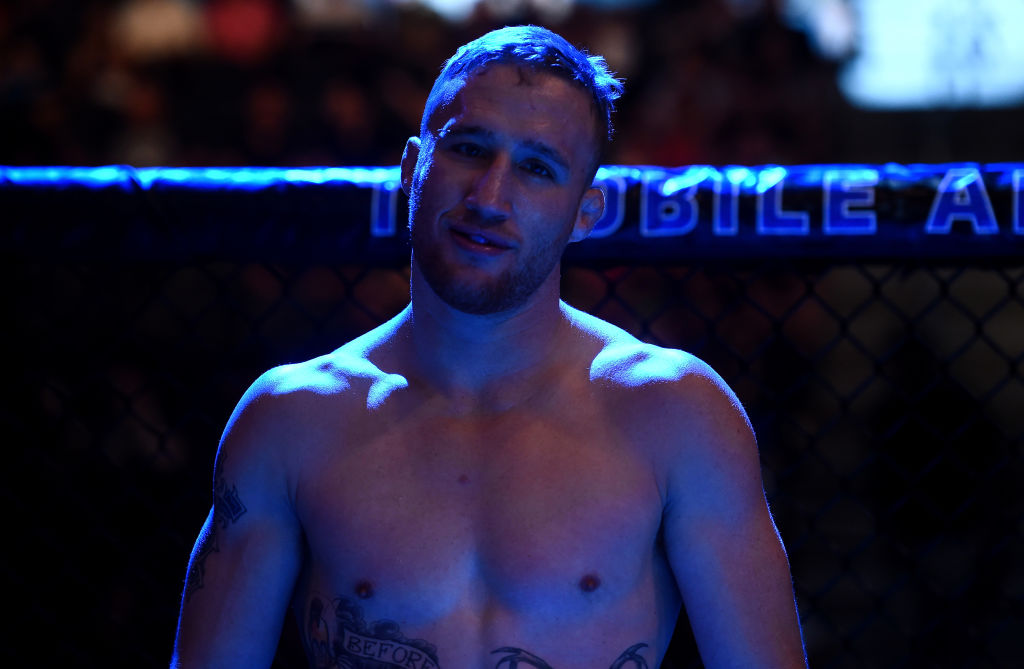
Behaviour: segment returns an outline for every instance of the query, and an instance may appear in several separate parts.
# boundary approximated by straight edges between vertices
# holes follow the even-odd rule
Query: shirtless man
[[[420,136],[408,139],[402,162],[402,186],[410,198],[411,304],[392,320],[321,358],[270,370],[253,384],[230,419],[216,458],[214,504],[192,554],[178,630],[173,667],[266,667],[271,664],[287,608],[294,607],[311,667],[358,669],[646,669],[660,666],[681,608],[685,604],[706,667],[805,667],[805,661],[787,560],[764,498],[756,442],[740,403],[721,378],[694,356],[653,346],[559,301],[560,256],[567,243],[584,239],[603,211],[603,194],[591,185],[621,86],[603,65],[543,28],[516,27],[495,31],[465,46],[446,64],[425,106]]]

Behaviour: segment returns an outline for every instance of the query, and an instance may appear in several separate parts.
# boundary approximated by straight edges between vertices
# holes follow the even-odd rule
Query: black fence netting
[[[1024,661],[1024,460],[1024,267],[1018,262],[829,263],[805,259],[695,264],[566,264],[562,291],[567,302],[609,320],[648,341],[689,350],[711,363],[738,392],[759,435],[767,494],[789,553],[810,662],[813,667],[1017,667]],[[209,507],[213,460],[220,431],[241,393],[265,368],[322,354],[390,317],[408,300],[408,266],[206,260],[94,260],[15,257],[3,262],[7,329],[4,417],[7,455],[2,492],[9,525],[4,574],[13,618],[0,651],[4,666],[161,666],[169,660],[188,553]],[[684,620],[664,666],[700,666]],[[303,666],[293,622],[287,622],[276,666]]]

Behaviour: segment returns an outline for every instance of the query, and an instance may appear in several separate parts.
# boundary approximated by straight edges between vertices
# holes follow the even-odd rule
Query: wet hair
[[[591,95],[595,114],[597,151],[592,168],[593,173],[605,155],[613,134],[612,116],[616,101],[623,93],[623,84],[609,69],[603,57],[589,54],[573,45],[559,35],[545,28],[531,25],[510,26],[492,31],[460,47],[444,65],[430,92],[421,124],[421,135],[425,136],[427,132],[428,115],[447,84],[454,80],[463,80],[489,65],[496,63],[524,65],[536,71],[550,73],[577,84]]]

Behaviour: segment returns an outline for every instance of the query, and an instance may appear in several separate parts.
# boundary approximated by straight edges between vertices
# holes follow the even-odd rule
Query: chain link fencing
[[[1024,267],[1018,263],[941,265],[924,263],[868,264],[773,260],[693,265],[573,264],[563,267],[563,295],[569,303],[611,321],[649,342],[690,350],[712,364],[738,392],[758,433],[767,494],[789,554],[811,667],[1014,667],[1024,661],[1024,503],[1018,489],[1024,478]],[[49,666],[165,666],[170,656],[181,589],[192,542],[209,508],[213,460],[220,431],[241,393],[265,368],[322,354],[394,315],[408,300],[408,267],[199,260],[93,261],[22,258],[4,263],[9,340],[4,410],[9,453],[2,490],[10,524],[5,576],[16,614],[8,642],[0,647],[6,666],[21,666],[29,658]],[[684,619],[664,664],[668,668],[701,666]],[[275,667],[303,667],[297,632],[288,621]]]

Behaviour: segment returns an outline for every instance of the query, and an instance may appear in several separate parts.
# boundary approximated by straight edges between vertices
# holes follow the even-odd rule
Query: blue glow
[[[925,226],[925,232],[929,234],[949,234],[955,221],[963,221],[971,223],[975,234],[995,234],[1000,231],[986,190],[979,171],[975,167],[949,168],[940,184]]]
[[[641,199],[640,234],[645,237],[679,236],[694,230],[698,219],[698,207],[695,197],[699,182],[692,182],[685,191],[675,187],[669,189],[665,189],[664,171],[649,170],[642,181]]]
[[[764,169],[760,174],[757,187],[757,230],[760,235],[808,235],[810,230],[810,220],[809,214],[802,212],[789,212],[782,209],[782,199],[783,183],[787,175],[787,170],[781,167],[773,166]]]
[[[63,186],[80,185],[88,187],[99,187],[135,183],[146,189],[161,183],[181,185],[199,189],[239,188],[245,190],[263,189],[281,184],[301,184],[350,183],[359,186],[375,185],[398,180],[400,173],[399,166],[377,167],[275,168],[253,167],[159,167],[135,168],[128,166],[111,165],[94,167],[67,167],[51,166],[11,167],[0,166],[0,181],[29,186]]]
[[[757,176],[757,181],[755,189],[758,194],[763,194],[773,189],[783,181],[787,177],[787,172],[786,168],[779,166],[769,166],[762,169]]]
[[[1012,173],[1013,201],[1013,230],[1015,234],[1020,234],[1024,235],[1024,220],[1021,219],[1024,214],[1024,193],[1022,193],[1021,187],[1024,182],[1024,169],[1015,169]]]
[[[713,230],[716,235],[723,235],[732,236],[738,234],[739,224],[739,197],[740,186],[745,182],[753,179],[748,170],[733,169],[724,171],[724,179],[719,176],[714,183],[714,207]]]
[[[746,167],[729,167],[724,170],[725,177],[730,183],[747,188],[753,188],[757,182],[757,176],[754,171]]]
[[[876,170],[863,168],[864,169],[826,169],[823,176],[824,208],[823,230],[825,234],[870,235],[877,231],[877,217],[873,211],[849,211],[852,204],[867,207],[874,206],[874,187],[878,182],[878,174]]]
[[[704,166],[689,167],[681,174],[665,179],[660,188],[661,195],[669,197],[681,191],[690,189],[706,180],[712,179],[717,177],[717,172],[711,168]]]
[[[742,254],[755,238],[822,236],[836,238],[859,236],[857,248],[888,249],[892,240],[920,242],[931,236],[943,254],[952,246],[938,238],[952,234],[986,237],[994,255],[1013,254],[1024,240],[1024,163],[891,165],[701,166],[670,168],[655,166],[601,166],[595,184],[606,192],[606,209],[592,231],[593,246],[584,245],[583,255],[619,253],[616,242],[688,235],[700,227],[697,244],[705,244],[709,236],[719,237],[727,249],[734,238]],[[367,226],[370,238],[394,240],[405,234],[399,167],[302,167],[296,168],[166,167],[138,168],[112,165],[94,167],[0,166],[0,186],[10,191],[40,190],[60,196],[65,189],[105,191],[102,202],[119,201],[149,190],[164,198],[208,190],[218,207],[231,202],[243,212],[247,192],[326,189],[337,202],[368,209],[352,223]],[[904,198],[914,206],[880,207],[875,199],[883,194],[887,202],[894,197]],[[872,236],[878,238],[872,247],[863,245]],[[990,193],[1003,219],[997,219]],[[785,246],[784,238],[772,242]]]

